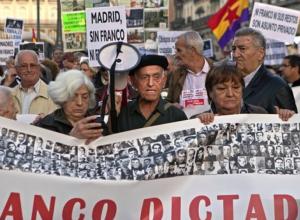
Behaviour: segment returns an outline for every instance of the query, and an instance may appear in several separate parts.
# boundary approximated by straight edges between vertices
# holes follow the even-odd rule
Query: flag
[[[217,39],[220,46],[223,49],[227,44],[234,36],[235,32],[241,27],[241,23],[249,20],[250,16],[249,11],[249,4],[248,0],[228,0],[224,6],[215,14],[209,19],[208,24],[208,25]]]
[[[32,42],[35,43],[36,43],[36,39],[35,32],[34,28],[32,28]]]

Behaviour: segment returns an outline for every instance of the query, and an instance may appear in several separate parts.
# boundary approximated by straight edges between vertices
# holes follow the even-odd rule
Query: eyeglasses
[[[36,70],[40,68],[40,65],[38,64],[33,64],[25,65],[27,64],[23,64],[19,66],[16,67],[20,69],[19,70],[23,72],[29,70],[27,69],[32,70]]]

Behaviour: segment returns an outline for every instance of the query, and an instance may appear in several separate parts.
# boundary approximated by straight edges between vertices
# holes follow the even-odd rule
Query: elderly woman
[[[205,85],[211,106],[211,112],[202,113],[198,116],[201,122],[205,124],[211,123],[214,119],[214,115],[228,115],[245,113],[246,114],[250,114],[254,113],[259,114],[265,114],[268,112],[261,107],[248,104],[243,102],[243,90],[245,86],[243,76],[241,72],[234,66],[225,62],[211,69],[207,75]],[[285,121],[289,119],[294,113],[293,111],[282,109],[275,107],[280,118]]]
[[[55,103],[61,107],[52,113],[46,116],[36,123],[37,126],[61,133],[66,134],[83,139],[87,139],[87,143],[94,139],[99,138],[102,134],[101,123],[95,123],[97,116],[89,116],[88,109],[95,106],[95,97],[94,95],[95,89],[92,83],[87,76],[78,70],[71,70],[66,72],[65,72],[58,75],[55,81],[50,82],[48,89],[49,95]]]

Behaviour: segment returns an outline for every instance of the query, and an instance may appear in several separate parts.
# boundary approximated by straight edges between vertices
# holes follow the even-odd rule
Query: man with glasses
[[[122,107],[118,116],[118,131],[121,132],[150,126],[157,125],[179,121],[188,119],[182,110],[170,105],[166,101],[162,99],[160,94],[166,83],[166,76],[165,71],[168,65],[168,61],[164,56],[154,55],[143,55],[138,66],[130,72],[130,77],[132,84],[138,91],[138,98],[128,103],[128,106]]]
[[[281,70],[283,78],[293,87],[300,86],[300,56],[298,55],[289,55],[285,57],[284,57],[280,70]]]
[[[17,72],[21,80],[20,84],[14,88],[13,95],[15,99],[15,103],[19,114],[31,114],[46,115],[50,113],[57,108],[49,96],[47,92],[47,86],[40,78],[41,72],[41,68],[39,63],[37,54],[31,50],[21,50],[16,57],[15,64]]]
[[[244,75],[245,87],[243,98],[245,102],[262,107],[270,113],[279,113],[279,111],[284,111],[287,113],[285,118],[286,120],[292,115],[292,111],[297,112],[297,109],[292,91],[288,85],[279,77],[269,72],[265,67],[263,63],[266,52],[266,41],[264,37],[260,32],[250,28],[243,28],[238,31],[235,34],[232,47],[232,54],[236,64],[237,68],[241,70]]]

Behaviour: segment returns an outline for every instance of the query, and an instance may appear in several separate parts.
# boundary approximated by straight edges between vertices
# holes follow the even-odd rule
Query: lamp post
[[[62,36],[62,32],[61,15],[61,7],[60,0],[57,0],[57,26],[56,31],[57,29],[56,36],[56,47],[64,48],[63,47]]]
[[[37,42],[41,41],[40,40],[40,0],[37,0]]]

